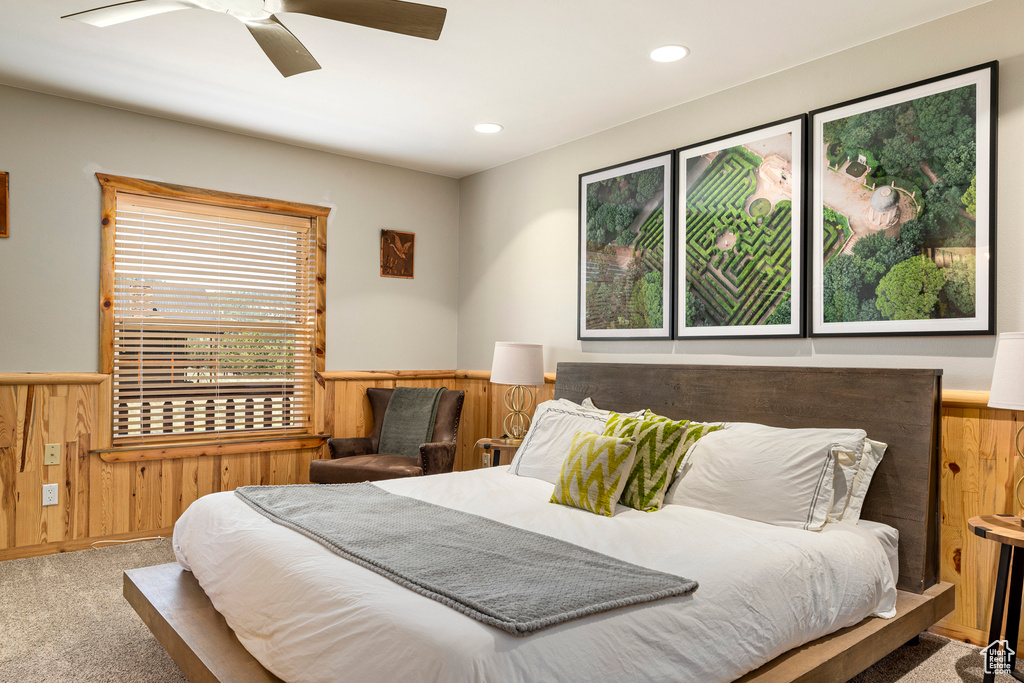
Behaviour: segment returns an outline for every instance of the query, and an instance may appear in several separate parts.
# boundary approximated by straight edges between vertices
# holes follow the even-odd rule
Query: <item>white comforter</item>
[[[175,526],[174,546],[179,562],[194,575],[245,647],[268,669],[286,681],[729,681],[794,647],[872,615],[893,616],[896,594],[891,567],[879,542],[868,530],[849,523],[831,524],[819,533],[774,526],[673,504],[654,514],[620,507],[612,519],[549,503],[551,483],[512,475],[504,467],[470,472],[379,482],[383,489],[495,519],[578,544],[627,561],[699,581],[694,594],[602,613],[519,638],[479,622],[337,556],[319,544],[263,517],[230,492],[207,495],[191,505]]]

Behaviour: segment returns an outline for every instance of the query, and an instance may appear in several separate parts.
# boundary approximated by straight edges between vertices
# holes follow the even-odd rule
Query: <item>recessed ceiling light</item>
[[[474,125],[474,130],[480,133],[492,134],[500,132],[503,128],[500,124],[492,123],[482,123]]]
[[[689,54],[689,49],[681,45],[665,45],[652,50],[649,57],[656,62],[674,62],[682,59]]]

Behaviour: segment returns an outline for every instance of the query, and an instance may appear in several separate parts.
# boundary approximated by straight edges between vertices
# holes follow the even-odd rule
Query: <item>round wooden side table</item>
[[[981,652],[985,658],[983,683],[994,683],[995,672],[1010,673],[1016,680],[1024,680],[1014,669],[1016,657],[1015,650],[1019,634],[1021,605],[1024,588],[1024,528],[1021,517],[1012,515],[987,515],[969,518],[968,527],[975,535],[1000,543],[1000,554],[990,630],[987,647]],[[1007,606],[1005,633],[1003,638],[1003,608],[1007,603],[1007,579],[1009,578],[1009,602]]]

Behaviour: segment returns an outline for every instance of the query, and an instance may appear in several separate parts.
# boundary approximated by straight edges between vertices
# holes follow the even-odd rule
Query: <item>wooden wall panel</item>
[[[479,468],[482,463],[480,453],[474,453],[474,446],[477,440],[491,435],[490,420],[492,387],[488,380],[475,378],[458,378],[455,387],[466,392],[458,435],[458,449],[455,462],[455,471],[464,471]]]
[[[29,546],[66,540],[86,531],[88,518],[80,511],[88,492],[79,484],[78,475],[83,467],[79,448],[87,447],[89,426],[94,416],[95,385],[14,385],[0,385],[0,491],[3,501],[0,511],[0,549],[17,546]],[[61,465],[43,467],[42,460],[44,444],[59,443],[61,450]],[[43,484],[57,484],[59,488],[58,505],[42,508],[42,488]],[[33,512],[19,514],[19,509]]]
[[[365,437],[371,433],[373,425],[372,415],[369,402],[366,396],[366,388],[395,388],[394,380],[355,380],[329,382],[329,386],[333,386],[334,425],[333,437]]]
[[[308,464],[320,454],[319,449],[134,462],[105,463],[89,449],[109,441],[109,408],[109,382],[91,375],[0,375],[0,560],[84,548],[101,539],[166,535],[182,512],[201,495],[249,484],[308,482]],[[58,466],[43,466],[44,444],[60,443],[62,460]],[[42,485],[59,484],[58,505],[42,507]]]
[[[16,543],[16,518],[15,511],[16,490],[15,483],[16,463],[15,446],[16,440],[15,423],[17,412],[17,386],[0,386],[0,502],[0,548],[14,547]]]
[[[967,520],[975,516],[989,514],[1022,514],[1014,496],[1014,485],[1024,472],[1021,459],[1016,454],[1013,439],[1024,415],[1014,411],[987,409],[985,396],[971,407],[969,403],[943,406],[943,448],[941,468],[940,512],[941,544],[940,579],[954,584],[956,588],[955,611],[932,628],[935,632],[978,645],[986,645],[995,584],[999,544],[975,536],[967,527]],[[1024,646],[1024,636],[1017,646]]]

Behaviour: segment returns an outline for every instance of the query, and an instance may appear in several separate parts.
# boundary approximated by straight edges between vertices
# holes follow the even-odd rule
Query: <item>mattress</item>
[[[511,475],[505,467],[380,482],[381,488],[559,538],[633,563],[697,580],[700,587],[691,595],[604,612],[517,639],[343,559],[321,545],[260,515],[230,492],[208,495],[192,504],[175,526],[174,549],[180,564],[191,571],[242,643],[266,668],[286,681],[389,680],[418,681],[683,681],[730,681],[797,646],[872,615],[894,617],[896,592],[892,568],[876,532],[851,523],[829,524],[821,533],[783,528],[677,504],[651,514],[620,506],[611,519],[547,502],[553,486],[541,480]]]

